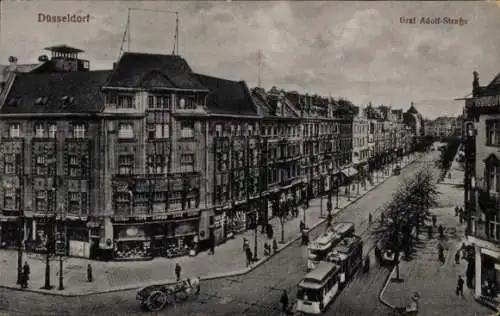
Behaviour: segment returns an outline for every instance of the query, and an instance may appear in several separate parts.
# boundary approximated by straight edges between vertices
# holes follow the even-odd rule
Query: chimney
[[[16,71],[17,67],[17,61],[18,61],[17,57],[13,56],[10,56],[8,60],[10,64],[9,66],[9,70],[12,72]]]
[[[473,97],[475,97],[479,96],[479,76],[477,71],[473,71],[473,89],[472,94],[473,92]]]

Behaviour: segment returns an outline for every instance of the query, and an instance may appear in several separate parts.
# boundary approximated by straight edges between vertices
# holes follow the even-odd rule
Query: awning
[[[351,167],[349,167],[344,169],[340,172],[347,178],[351,178],[357,175],[358,173],[358,172],[355,168]]]

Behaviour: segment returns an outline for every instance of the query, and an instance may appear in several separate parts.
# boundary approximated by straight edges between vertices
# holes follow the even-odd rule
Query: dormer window
[[[37,97],[39,98],[35,99],[35,104],[38,105],[43,105],[47,104],[48,100],[48,97]]]
[[[73,103],[74,99],[74,97],[64,96],[61,98],[61,102],[62,101],[64,105],[68,105]]]
[[[11,98],[7,104],[9,106],[15,106],[19,105],[20,99],[19,97],[15,97]]]

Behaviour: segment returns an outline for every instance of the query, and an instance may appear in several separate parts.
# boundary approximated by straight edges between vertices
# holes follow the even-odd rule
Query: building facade
[[[351,187],[370,155],[369,145],[371,136],[373,154],[382,155],[394,141],[389,139],[387,121],[379,119],[372,130],[368,119],[357,120],[348,115],[335,115],[336,104],[334,99],[280,90],[249,89],[244,81],[233,81],[195,73],[181,56],[125,52],[110,71],[91,71],[88,61],[78,58],[81,50],[62,45],[48,49],[53,53],[28,71],[15,71],[16,64],[10,66],[0,94],[0,182],[0,199],[3,203],[0,228],[0,246],[16,246],[21,239],[33,251],[45,251],[49,241],[56,231],[65,247],[65,254],[79,257],[122,260],[137,260],[160,256],[173,257],[190,254],[222,243],[239,232],[256,227],[279,215],[284,201],[294,206],[325,195],[353,194]],[[53,220],[61,222],[63,228],[55,231]],[[359,156],[352,155],[355,147]]]
[[[465,100],[464,118],[465,170],[465,177],[464,182],[465,186],[464,199],[467,217],[467,238],[470,243],[475,246],[475,254],[473,264],[468,267],[467,277],[473,280],[475,297],[487,296],[486,283],[493,287],[493,296],[496,297],[500,283],[500,109],[498,105],[500,101],[500,74],[487,86],[480,87],[478,73],[474,71],[473,92],[472,97]]]

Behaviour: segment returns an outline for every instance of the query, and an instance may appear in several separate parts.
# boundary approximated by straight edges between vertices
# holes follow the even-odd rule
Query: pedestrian
[[[327,216],[327,228],[330,228],[332,225],[332,217],[333,217],[331,213],[330,212]]]
[[[455,216],[458,216],[459,214],[459,208],[457,205],[455,208]]]
[[[365,273],[369,272],[370,266],[370,262],[369,255],[365,258],[364,265],[364,271]]]
[[[88,282],[93,282],[93,275],[92,268],[91,264],[88,264],[87,269],[87,278]]]
[[[428,238],[431,239],[433,235],[433,227],[429,225],[428,228]]]
[[[286,314],[288,314],[288,307],[289,303],[287,290],[283,290],[280,300],[280,301],[282,305],[282,311]]]
[[[247,268],[252,262],[252,253],[250,248],[249,246],[246,250],[245,255],[246,253],[247,264]]]
[[[264,255],[266,256],[270,256],[271,252],[271,248],[270,244],[266,241],[264,245]]]
[[[375,251],[375,257],[378,263],[380,264],[381,260],[381,251],[380,249],[376,244],[375,248],[374,253]]]
[[[439,225],[438,229],[440,237],[440,238],[444,238],[444,229],[442,225]]]
[[[21,283],[22,288],[27,288],[28,286],[29,277],[30,273],[30,267],[26,261],[25,262],[23,266],[22,273],[21,277],[22,277]]]
[[[436,215],[432,215],[432,226],[435,227],[436,227],[437,219]]]
[[[278,245],[276,239],[273,239],[273,252],[276,253],[278,249]]]
[[[175,269],[176,281],[179,282],[180,280],[181,271],[181,267],[178,262],[177,264],[176,262]]]
[[[438,254],[439,262],[440,260],[443,264],[445,262],[444,253],[444,248],[440,243],[438,246]]]
[[[455,255],[455,264],[459,264],[460,262],[460,250],[457,250],[456,254]]]
[[[463,297],[463,291],[464,281],[461,275],[460,274],[457,281],[456,294],[458,297],[459,295]]]
[[[272,239],[273,237],[274,232],[273,231],[272,225],[268,223],[267,226],[267,233],[268,239]]]
[[[243,252],[244,252],[247,250],[245,249],[249,247],[249,242],[247,238],[243,237]]]
[[[303,231],[305,228],[305,224],[301,219],[299,226],[300,231]]]
[[[369,216],[368,221],[369,219],[369,223],[371,226],[373,219],[372,215],[370,212]]]

